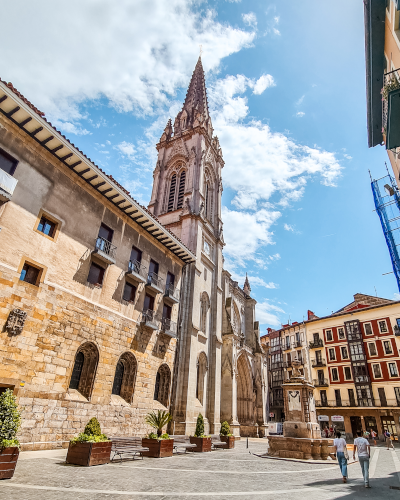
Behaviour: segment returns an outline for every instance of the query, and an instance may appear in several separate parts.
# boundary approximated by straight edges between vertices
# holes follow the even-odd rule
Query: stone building
[[[199,58],[182,110],[173,123],[169,122],[157,146],[158,152],[152,196],[148,209],[139,205],[124,188],[99,168],[54,128],[37,109],[10,84],[0,81],[0,389],[13,388],[23,409],[23,423],[20,437],[25,449],[65,445],[71,436],[81,431],[89,418],[97,416],[106,434],[143,435],[149,430],[144,423],[144,415],[154,408],[168,409],[173,415],[170,432],[191,434],[198,414],[205,415],[206,432],[218,432],[221,420],[228,420],[236,435],[256,435],[265,431],[267,395],[267,363],[259,339],[258,324],[255,320],[255,301],[251,298],[248,280],[242,290],[223,267],[223,238],[221,214],[221,170],[224,164],[218,138],[214,136],[208,109],[203,67]]]

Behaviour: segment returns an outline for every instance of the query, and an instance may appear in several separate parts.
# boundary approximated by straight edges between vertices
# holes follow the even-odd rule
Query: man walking
[[[355,456],[356,452],[358,453],[358,459],[360,463],[365,485],[366,488],[370,488],[369,481],[369,472],[370,450],[370,446],[368,441],[362,435],[362,431],[358,431],[357,434],[358,437],[354,440],[353,459],[355,460]]]
[[[386,429],[384,435],[386,440],[387,450],[391,449],[395,449],[394,448],[391,437],[391,433],[387,430]]]

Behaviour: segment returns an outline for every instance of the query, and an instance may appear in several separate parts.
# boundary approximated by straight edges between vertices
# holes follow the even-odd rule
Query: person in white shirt
[[[365,487],[370,489],[369,480],[369,472],[370,450],[370,445],[367,439],[363,438],[361,430],[356,433],[358,437],[354,440],[353,459],[355,459],[356,451],[358,454],[358,459],[360,463],[361,468],[364,479]]]
[[[347,481],[347,459],[345,455],[349,456],[347,450],[347,445],[345,439],[341,438],[341,433],[337,431],[336,438],[333,442],[333,446],[335,447],[336,453],[337,458],[339,465],[343,478],[343,482],[346,483]]]

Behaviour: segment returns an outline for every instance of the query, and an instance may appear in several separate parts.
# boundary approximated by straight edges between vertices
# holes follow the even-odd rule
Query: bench
[[[177,454],[179,448],[184,448],[185,452],[186,453],[188,449],[190,450],[194,448],[198,445],[190,443],[190,440],[189,436],[183,435],[171,435],[170,438],[174,440],[174,445],[173,447]]]
[[[220,448],[224,449],[227,447],[227,443],[220,440],[220,435],[211,435],[211,441],[212,449],[215,449]]]
[[[108,437],[112,442],[112,450],[111,450],[114,454],[111,460],[112,462],[116,456],[120,456],[120,460],[122,463],[122,455],[132,455],[132,459],[134,460],[136,455],[142,456],[143,460],[143,452],[149,451],[149,448],[142,446],[142,438],[138,437]]]

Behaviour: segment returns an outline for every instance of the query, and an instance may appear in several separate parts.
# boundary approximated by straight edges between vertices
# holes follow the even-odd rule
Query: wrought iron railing
[[[326,362],[325,358],[316,358],[311,360],[312,367],[321,367],[326,366]]]
[[[149,272],[148,275],[147,283],[156,287],[157,288],[161,289],[163,280],[154,272]]]
[[[382,123],[383,131],[386,135],[387,128],[388,112],[388,99],[390,91],[396,90],[400,88],[400,69],[396,69],[385,74],[384,74],[382,94]]]
[[[314,386],[319,387],[324,387],[329,385],[328,380],[329,379],[323,378],[317,378],[319,379],[314,379],[313,382]]]
[[[295,340],[293,347],[296,348],[302,347],[302,341],[298,340],[296,342]]]
[[[285,343],[282,347],[283,350],[290,350],[292,347],[293,346],[289,343]]]
[[[115,260],[115,256],[117,247],[114,245],[109,241],[101,237],[96,238],[96,243],[95,245],[96,249],[109,256]]]
[[[179,301],[180,294],[180,290],[174,287],[173,284],[167,284],[165,288],[165,296],[176,300]]]
[[[317,340],[309,343],[309,348],[311,349],[318,348],[322,348],[324,345],[322,338]]]
[[[159,321],[159,317],[157,313],[154,311],[150,309],[146,309],[148,310],[143,310],[142,315],[142,322],[155,324],[156,323]]]
[[[393,399],[389,399],[385,401],[380,401],[376,400],[372,402],[372,399],[354,400],[343,400],[339,401],[333,400],[316,400],[315,403],[317,407],[400,407],[400,401]]]
[[[133,273],[134,273],[144,278],[146,278],[146,274],[147,268],[138,261],[136,260],[134,261],[129,261],[128,267],[130,272]]]
[[[165,331],[171,332],[174,334],[178,333],[177,332],[177,323],[168,318],[162,318],[162,330]]]

